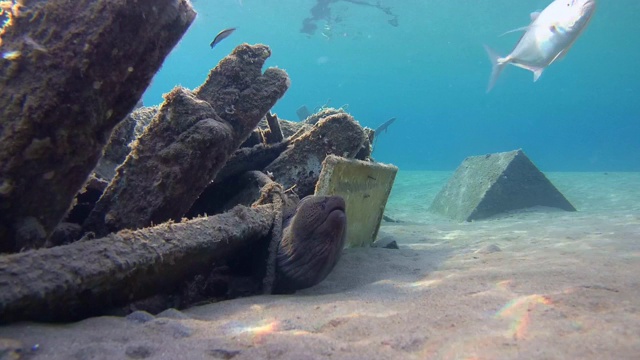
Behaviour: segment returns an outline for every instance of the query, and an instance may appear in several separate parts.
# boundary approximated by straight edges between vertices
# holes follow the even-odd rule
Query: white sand
[[[346,250],[340,263],[327,280],[315,287],[291,296],[263,296],[234,300],[195,308],[144,323],[113,317],[96,318],[69,325],[16,324],[0,328],[0,338],[18,339],[28,346],[39,343],[40,349],[30,355],[35,359],[115,359],[138,358],[160,359],[313,359],[320,358],[345,359],[640,359],[640,173],[553,173],[547,175],[580,211],[572,213],[548,209],[521,212],[472,223],[457,223],[426,213],[430,202],[452,173],[400,172],[386,214],[407,222],[382,226],[381,235],[397,238],[401,250],[367,248]],[[503,250],[491,253],[473,253],[491,243]]]

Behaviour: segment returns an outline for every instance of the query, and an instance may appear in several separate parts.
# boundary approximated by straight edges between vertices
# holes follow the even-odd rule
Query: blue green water
[[[528,25],[530,12],[546,7],[551,0],[366,0],[389,10],[397,19],[397,26],[391,23],[394,17],[377,8],[340,0],[330,3],[330,21],[316,21],[318,28],[314,34],[300,32],[304,20],[317,0],[194,0],[194,6],[199,14],[194,24],[167,60],[144,97],[145,106],[161,102],[161,96],[177,84],[193,89],[202,83],[213,66],[241,43],[265,43],[273,50],[267,65],[286,69],[291,79],[291,88],[273,109],[282,119],[297,120],[296,110],[303,104],[312,109],[328,102],[334,108],[348,104],[348,110],[362,125],[374,128],[393,116],[399,119],[378,140],[374,155],[375,160],[397,165],[402,169],[429,170],[453,170],[467,156],[522,148],[543,171],[640,171],[640,21],[640,0],[599,0],[596,12],[589,26],[565,58],[551,65],[535,84],[530,72],[509,65],[490,94],[485,93],[492,66],[482,46],[486,44],[505,56],[518,40],[520,34],[499,35],[508,30]],[[208,46],[217,32],[228,27],[237,27],[236,32],[212,49]]]

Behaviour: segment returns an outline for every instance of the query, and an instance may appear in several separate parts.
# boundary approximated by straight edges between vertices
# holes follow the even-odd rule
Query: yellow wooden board
[[[343,197],[346,204],[347,226],[347,247],[353,247],[368,246],[375,240],[382,220],[383,214],[398,168],[392,165],[343,158],[333,155],[328,155],[323,162],[322,170],[315,188],[315,195],[339,195]]]

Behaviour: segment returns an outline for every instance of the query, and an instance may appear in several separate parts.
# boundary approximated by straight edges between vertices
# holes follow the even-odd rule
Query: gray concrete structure
[[[430,210],[459,221],[471,221],[485,218],[508,211],[538,206],[556,207],[568,211],[577,211],[574,207],[531,161],[522,150],[469,157],[465,159],[445,186],[438,194],[431,205]]]

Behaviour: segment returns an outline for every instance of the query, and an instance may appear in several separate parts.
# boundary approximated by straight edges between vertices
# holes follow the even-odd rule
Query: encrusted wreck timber
[[[208,184],[210,174],[226,162],[226,156],[234,150],[231,127],[218,117],[208,103],[197,99],[188,89],[176,88],[165,96],[165,100],[158,113],[145,132],[137,141],[123,165],[118,168],[115,176],[91,212],[85,223],[86,230],[95,232],[97,236],[103,236],[110,232],[127,228],[134,229],[161,223],[169,219],[180,220],[183,214],[182,209],[189,207],[200,191],[193,188],[201,183]],[[217,152],[211,153],[212,148]]]
[[[364,126],[363,130],[368,141],[364,141],[361,148],[355,156],[355,159],[366,161],[370,161],[373,149],[374,130]]]
[[[75,196],[95,166],[114,126],[132,110],[166,57],[194,19],[196,15],[188,0],[82,0],[66,1],[30,0],[13,18],[1,36],[0,52],[6,55],[0,62],[0,179],[0,252],[41,246],[68,210]]]
[[[287,90],[289,83],[288,75],[282,70],[270,68],[262,75],[261,68],[271,51],[264,45],[249,46],[245,44],[238,47],[212,70],[207,81],[195,93],[179,87],[168,94],[157,115],[137,142],[122,166],[118,168],[115,176],[85,223],[85,228],[101,236],[111,232],[127,228],[134,229],[182,218],[205,188],[223,167],[230,156],[249,135],[264,115]],[[214,98],[201,90],[220,85],[216,88],[222,93],[235,93],[237,98]]]
[[[318,111],[305,119],[303,123],[310,125],[315,125],[321,120],[329,116],[337,114],[346,114],[347,112],[341,108],[337,109],[332,107],[323,107]]]
[[[313,194],[322,166],[322,162],[329,153],[348,158],[353,158],[361,148],[363,143],[368,140],[361,126],[348,114],[341,111],[320,120],[311,130],[299,136],[292,141],[292,146],[283,152],[277,159],[267,166],[264,170],[273,174],[275,180],[281,184],[287,189],[293,187],[295,192],[302,198],[307,195]]]
[[[198,88],[194,90],[195,95],[200,99],[207,101],[221,118],[232,126],[236,134],[243,134],[238,145],[246,140],[259,122],[291,85],[287,73],[277,68],[269,68],[261,73],[265,60],[271,55],[271,50],[265,45],[260,44],[256,45],[242,44],[235,49],[230,55],[221,60],[219,64],[210,72],[206,81]]]
[[[206,188],[186,214],[187,217],[194,217],[204,215],[212,215],[221,213],[230,209],[238,205],[243,205],[248,206],[254,203],[261,195],[263,186],[274,182],[268,176],[260,171],[247,171],[247,172],[231,177],[220,183],[212,183]]]
[[[213,183],[209,187],[221,182],[229,178],[243,173],[247,171],[258,170],[262,170],[279,156],[282,152],[286,150],[289,145],[289,141],[285,141],[276,144],[268,145],[262,144],[256,145],[250,148],[241,148],[235,151],[224,166],[217,175]]]
[[[229,158],[225,165],[217,174],[213,182],[209,183],[199,196],[186,214],[187,217],[191,217],[206,214],[215,214],[224,211],[229,208],[230,200],[238,196],[242,197],[242,194],[253,193],[255,190],[254,184],[262,184],[257,188],[259,189],[264,185],[263,180],[257,181],[253,181],[259,178],[269,178],[263,173],[260,177],[255,173],[262,169],[276,159],[281,153],[287,149],[290,142],[284,141],[279,143],[270,145],[264,144],[259,144],[249,148],[241,148],[236,150]],[[235,204],[245,204],[237,201]]]
[[[278,126],[282,134],[285,139],[293,140],[292,134],[293,135],[297,133],[306,131],[310,130],[314,126],[301,122],[297,122],[289,121],[284,119],[278,118]],[[265,117],[258,125],[258,130],[260,134],[265,131],[269,130],[270,126]],[[261,135],[260,143],[262,140]]]
[[[139,107],[126,116],[113,130],[109,140],[103,151],[103,155],[94,170],[95,177],[106,180],[108,183],[114,177],[116,168],[123,163],[130,152],[133,141],[141,135],[146,127],[156,115],[158,110],[158,106],[150,107]]]
[[[281,210],[270,203],[250,208],[239,206],[227,213],[210,217],[199,218],[180,223],[167,223],[134,231],[125,230],[100,239],[76,242],[68,245],[0,257],[0,322],[31,319],[48,321],[75,320],[95,315],[104,314],[107,309],[118,306],[159,293],[170,293],[187,279],[210,268],[213,263],[226,260],[261,241],[269,242],[272,225]]]

